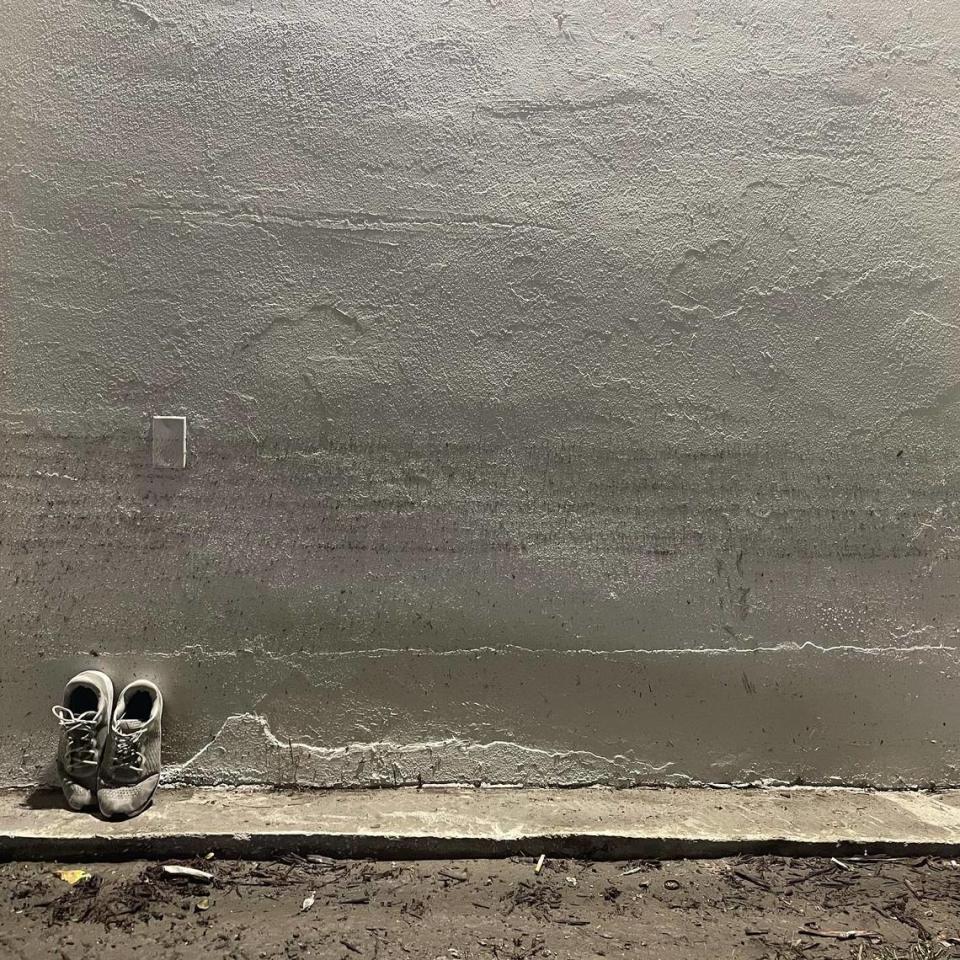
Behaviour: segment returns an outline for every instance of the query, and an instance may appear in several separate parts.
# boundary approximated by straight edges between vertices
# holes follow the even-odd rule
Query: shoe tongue
[[[118,722],[117,727],[119,731],[125,733],[137,731],[143,727],[144,723],[138,720],[124,719]]]

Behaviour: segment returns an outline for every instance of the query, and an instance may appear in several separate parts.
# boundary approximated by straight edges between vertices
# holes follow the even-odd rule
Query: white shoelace
[[[96,713],[93,711],[77,714],[60,705],[52,707],[52,712],[67,735],[67,758],[69,764],[97,764],[99,754],[96,735]]]
[[[114,724],[113,729],[114,744],[113,749],[114,761],[119,766],[124,767],[132,772],[139,773],[143,770],[144,760],[141,750],[140,741],[146,730],[145,726],[133,731],[124,731]]]

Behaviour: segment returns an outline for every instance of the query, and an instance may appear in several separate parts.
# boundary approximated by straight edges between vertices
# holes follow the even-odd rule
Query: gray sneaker
[[[157,686],[147,680],[135,680],[124,688],[119,695],[100,765],[97,796],[101,813],[108,817],[132,817],[143,811],[150,803],[159,782],[160,766],[162,696]]]
[[[96,793],[99,765],[113,709],[114,689],[111,679],[101,671],[89,670],[74,676],[65,686],[62,705],[53,706],[53,713],[60,725],[60,736],[57,755],[57,767],[63,792],[68,805],[75,810],[97,805]]]

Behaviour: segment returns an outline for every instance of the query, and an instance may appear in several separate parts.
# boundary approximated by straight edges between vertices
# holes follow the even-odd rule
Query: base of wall
[[[405,650],[328,654],[307,651],[282,657],[261,647],[220,653],[194,646],[163,655],[147,652],[9,658],[0,680],[0,786],[14,788],[56,783],[57,726],[49,712],[70,676],[91,666],[109,673],[119,685],[136,676],[154,681],[164,692],[164,779],[169,786],[315,788],[400,787],[420,784],[520,786],[542,788],[733,785],[823,785],[896,789],[960,787],[960,742],[949,734],[960,727],[960,648],[827,649],[805,644],[758,650],[536,651],[514,648],[446,652]]]
[[[0,791],[0,860],[163,858],[214,854],[234,858],[264,858],[290,852],[397,859],[539,855],[603,859],[709,857],[743,854],[773,854],[799,856],[914,855],[960,856],[960,793],[876,792],[842,788],[736,789],[533,790],[424,788],[368,791],[162,790],[150,809],[134,820],[114,823],[64,809],[57,793]]]

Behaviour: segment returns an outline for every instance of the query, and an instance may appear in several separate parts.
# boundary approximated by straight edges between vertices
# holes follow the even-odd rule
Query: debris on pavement
[[[850,940],[860,938],[866,939],[876,943],[883,943],[882,935],[874,931],[857,929],[847,930],[830,930],[820,929],[808,924],[801,928],[800,933],[806,935],[837,940]]]
[[[214,875],[208,872],[186,866],[178,865],[163,865],[161,868],[164,873],[171,876],[184,877],[193,880],[208,883],[214,881]]]
[[[163,864],[139,861],[88,865],[27,863],[0,863],[0,957],[68,956],[71,960],[121,960],[146,954],[224,960],[366,957],[370,960],[430,960],[558,960],[583,957],[655,957],[659,960],[733,957],[754,960],[960,960],[958,917],[960,877],[948,858],[841,858],[852,870],[845,870],[829,857],[796,859],[765,856],[695,860],[615,862],[544,858],[540,875],[531,875],[539,859],[386,862],[340,859],[328,864],[291,852],[276,860],[222,860],[203,882],[176,867],[207,874],[205,857]],[[58,874],[76,870],[93,874],[72,886]]]

